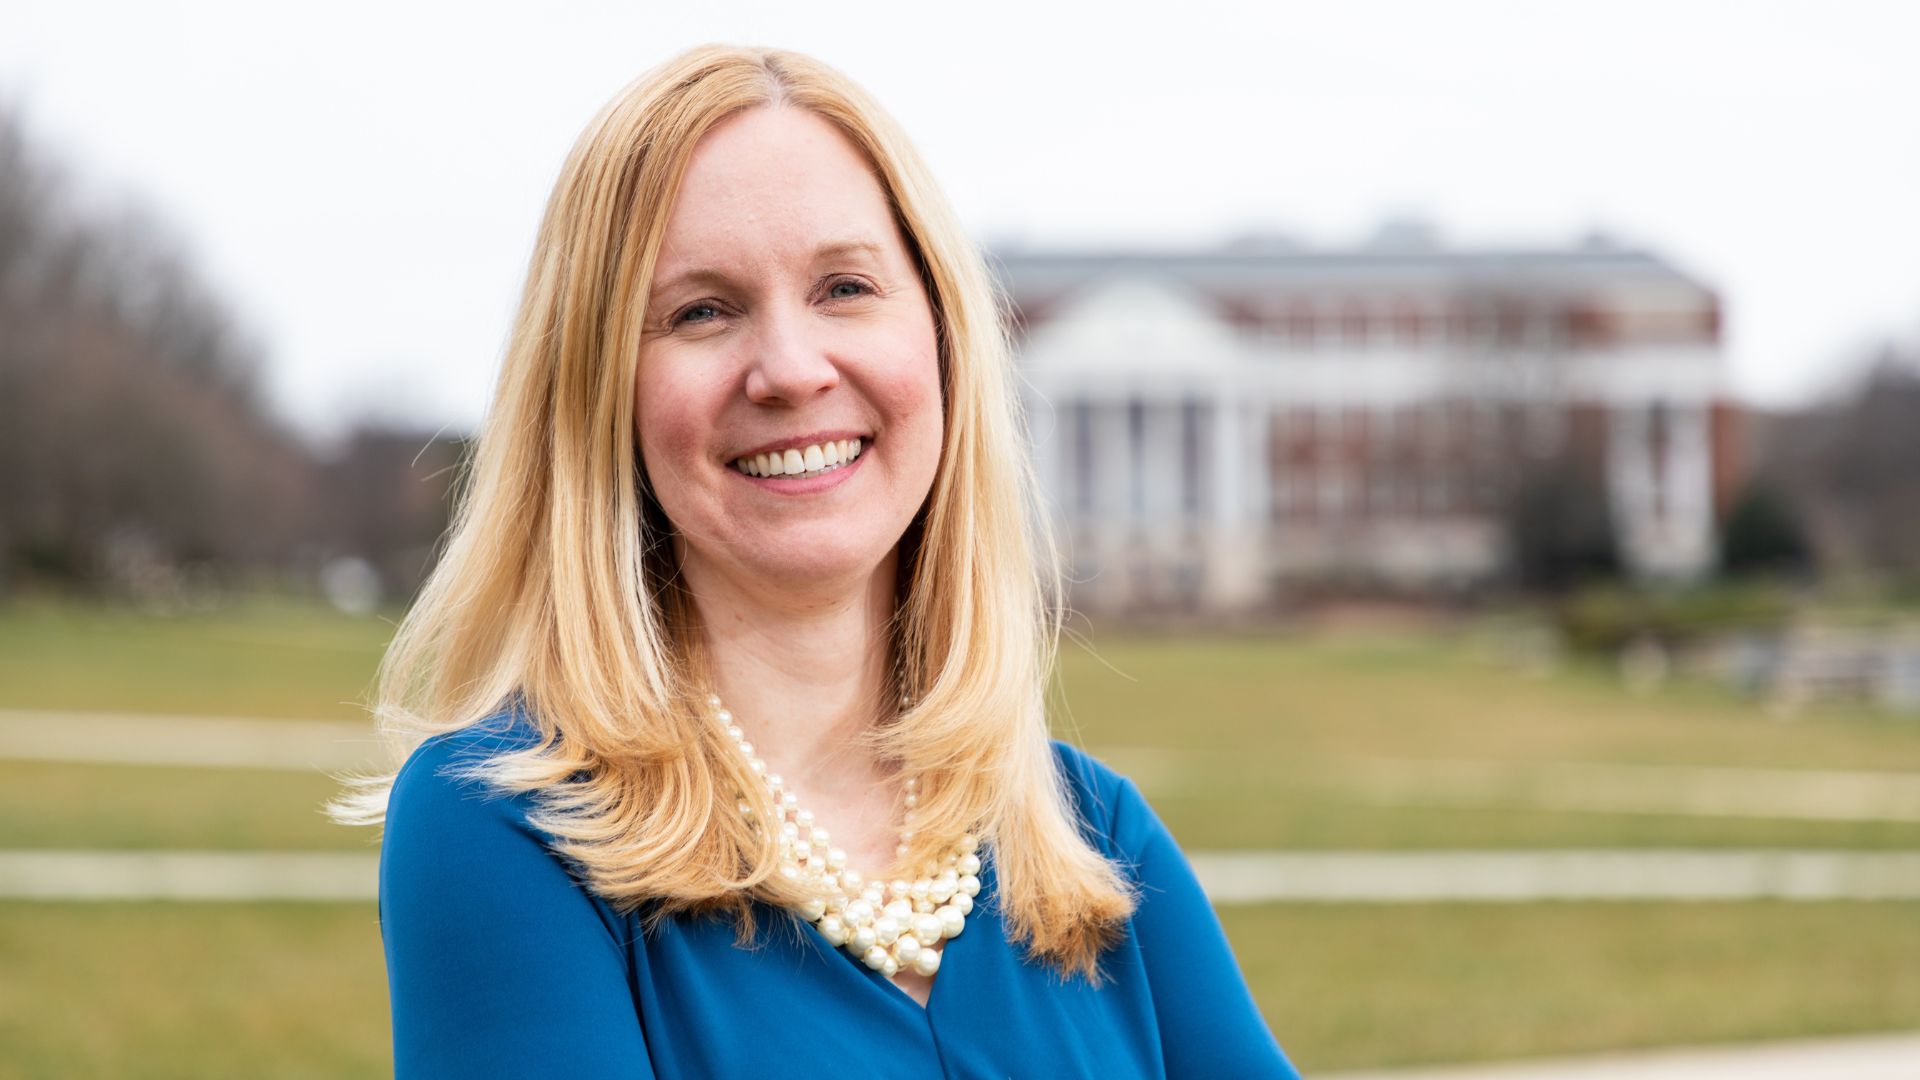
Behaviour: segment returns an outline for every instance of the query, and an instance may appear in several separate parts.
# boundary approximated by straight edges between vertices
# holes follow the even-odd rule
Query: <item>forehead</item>
[[[900,241],[886,197],[871,165],[856,145],[834,124],[804,109],[777,106],[750,109],[718,124],[696,144],[669,217],[658,269],[664,274],[696,264],[747,263],[812,251],[820,240],[865,239],[887,250],[899,249]]]

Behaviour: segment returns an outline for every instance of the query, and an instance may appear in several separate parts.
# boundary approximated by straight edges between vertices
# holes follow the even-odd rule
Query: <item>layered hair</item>
[[[989,842],[1007,931],[1037,959],[1092,977],[1135,902],[1125,879],[1079,829],[1050,745],[1044,705],[1062,614],[1057,554],[1039,512],[1022,430],[1004,307],[983,260],[896,123],[859,86],[820,62],[793,52],[705,45],[682,54],[634,82],[602,109],[572,148],[547,206],[490,410],[479,433],[440,559],[383,657],[373,711],[396,765],[426,738],[476,725],[518,699],[539,736],[532,745],[486,759],[473,771],[502,792],[534,792],[532,819],[590,888],[622,911],[731,914],[752,935],[751,898],[789,907],[806,898],[778,873],[777,835],[755,830],[735,806],[739,791],[764,801],[765,790],[707,710],[703,633],[676,574],[670,524],[647,489],[636,434],[632,394],[646,302],[675,193],[698,141],[719,122],[744,110],[777,106],[808,110],[836,125],[868,158],[921,273],[937,327],[945,438],[931,494],[902,541],[892,646],[909,708],[866,733],[872,750],[921,778],[918,826],[902,865],[922,865],[971,829]],[[381,824],[395,772],[353,777],[328,810],[342,823]]]

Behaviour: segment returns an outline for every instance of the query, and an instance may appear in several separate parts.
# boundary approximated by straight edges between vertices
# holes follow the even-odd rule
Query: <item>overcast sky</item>
[[[87,181],[90,198],[132,194],[173,226],[266,349],[274,404],[313,433],[356,411],[464,428],[482,415],[541,207],[567,148],[600,104],[639,73],[689,45],[716,40],[798,48],[833,63],[867,86],[903,121],[977,236],[1034,245],[1205,245],[1258,229],[1329,246],[1359,242],[1387,215],[1423,215],[1454,243],[1561,244],[1597,228],[1660,253],[1723,291],[1732,387],[1751,402],[1788,402],[1830,384],[1878,338],[1920,336],[1920,4],[1887,2],[1356,0],[1311,3],[1109,5],[988,1],[956,4],[357,2],[311,5],[0,0],[0,93],[25,109],[30,129]]]

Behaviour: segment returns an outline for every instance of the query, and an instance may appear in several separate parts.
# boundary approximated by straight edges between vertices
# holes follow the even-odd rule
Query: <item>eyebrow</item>
[[[656,282],[651,291],[656,296],[685,285],[728,285],[733,281],[725,272],[711,268],[697,268],[677,274],[670,278]],[[877,242],[865,239],[846,239],[823,243],[813,252],[812,259],[814,263],[851,254],[865,254],[879,261],[883,255],[883,249]]]

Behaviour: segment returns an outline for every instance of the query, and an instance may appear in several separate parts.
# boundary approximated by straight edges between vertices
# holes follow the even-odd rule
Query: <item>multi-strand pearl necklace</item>
[[[972,833],[964,834],[933,872],[909,881],[869,882],[848,865],[845,850],[832,846],[830,835],[759,757],[717,695],[709,695],[715,718],[734,740],[753,772],[766,782],[777,817],[780,852],[779,874],[814,895],[795,909],[834,947],[844,947],[868,966],[890,978],[903,969],[931,977],[940,967],[942,953],[932,946],[961,934],[980,888],[978,840]],[[896,855],[907,855],[918,797],[916,777],[904,780],[905,819]],[[757,814],[743,792],[737,806],[751,822]]]

